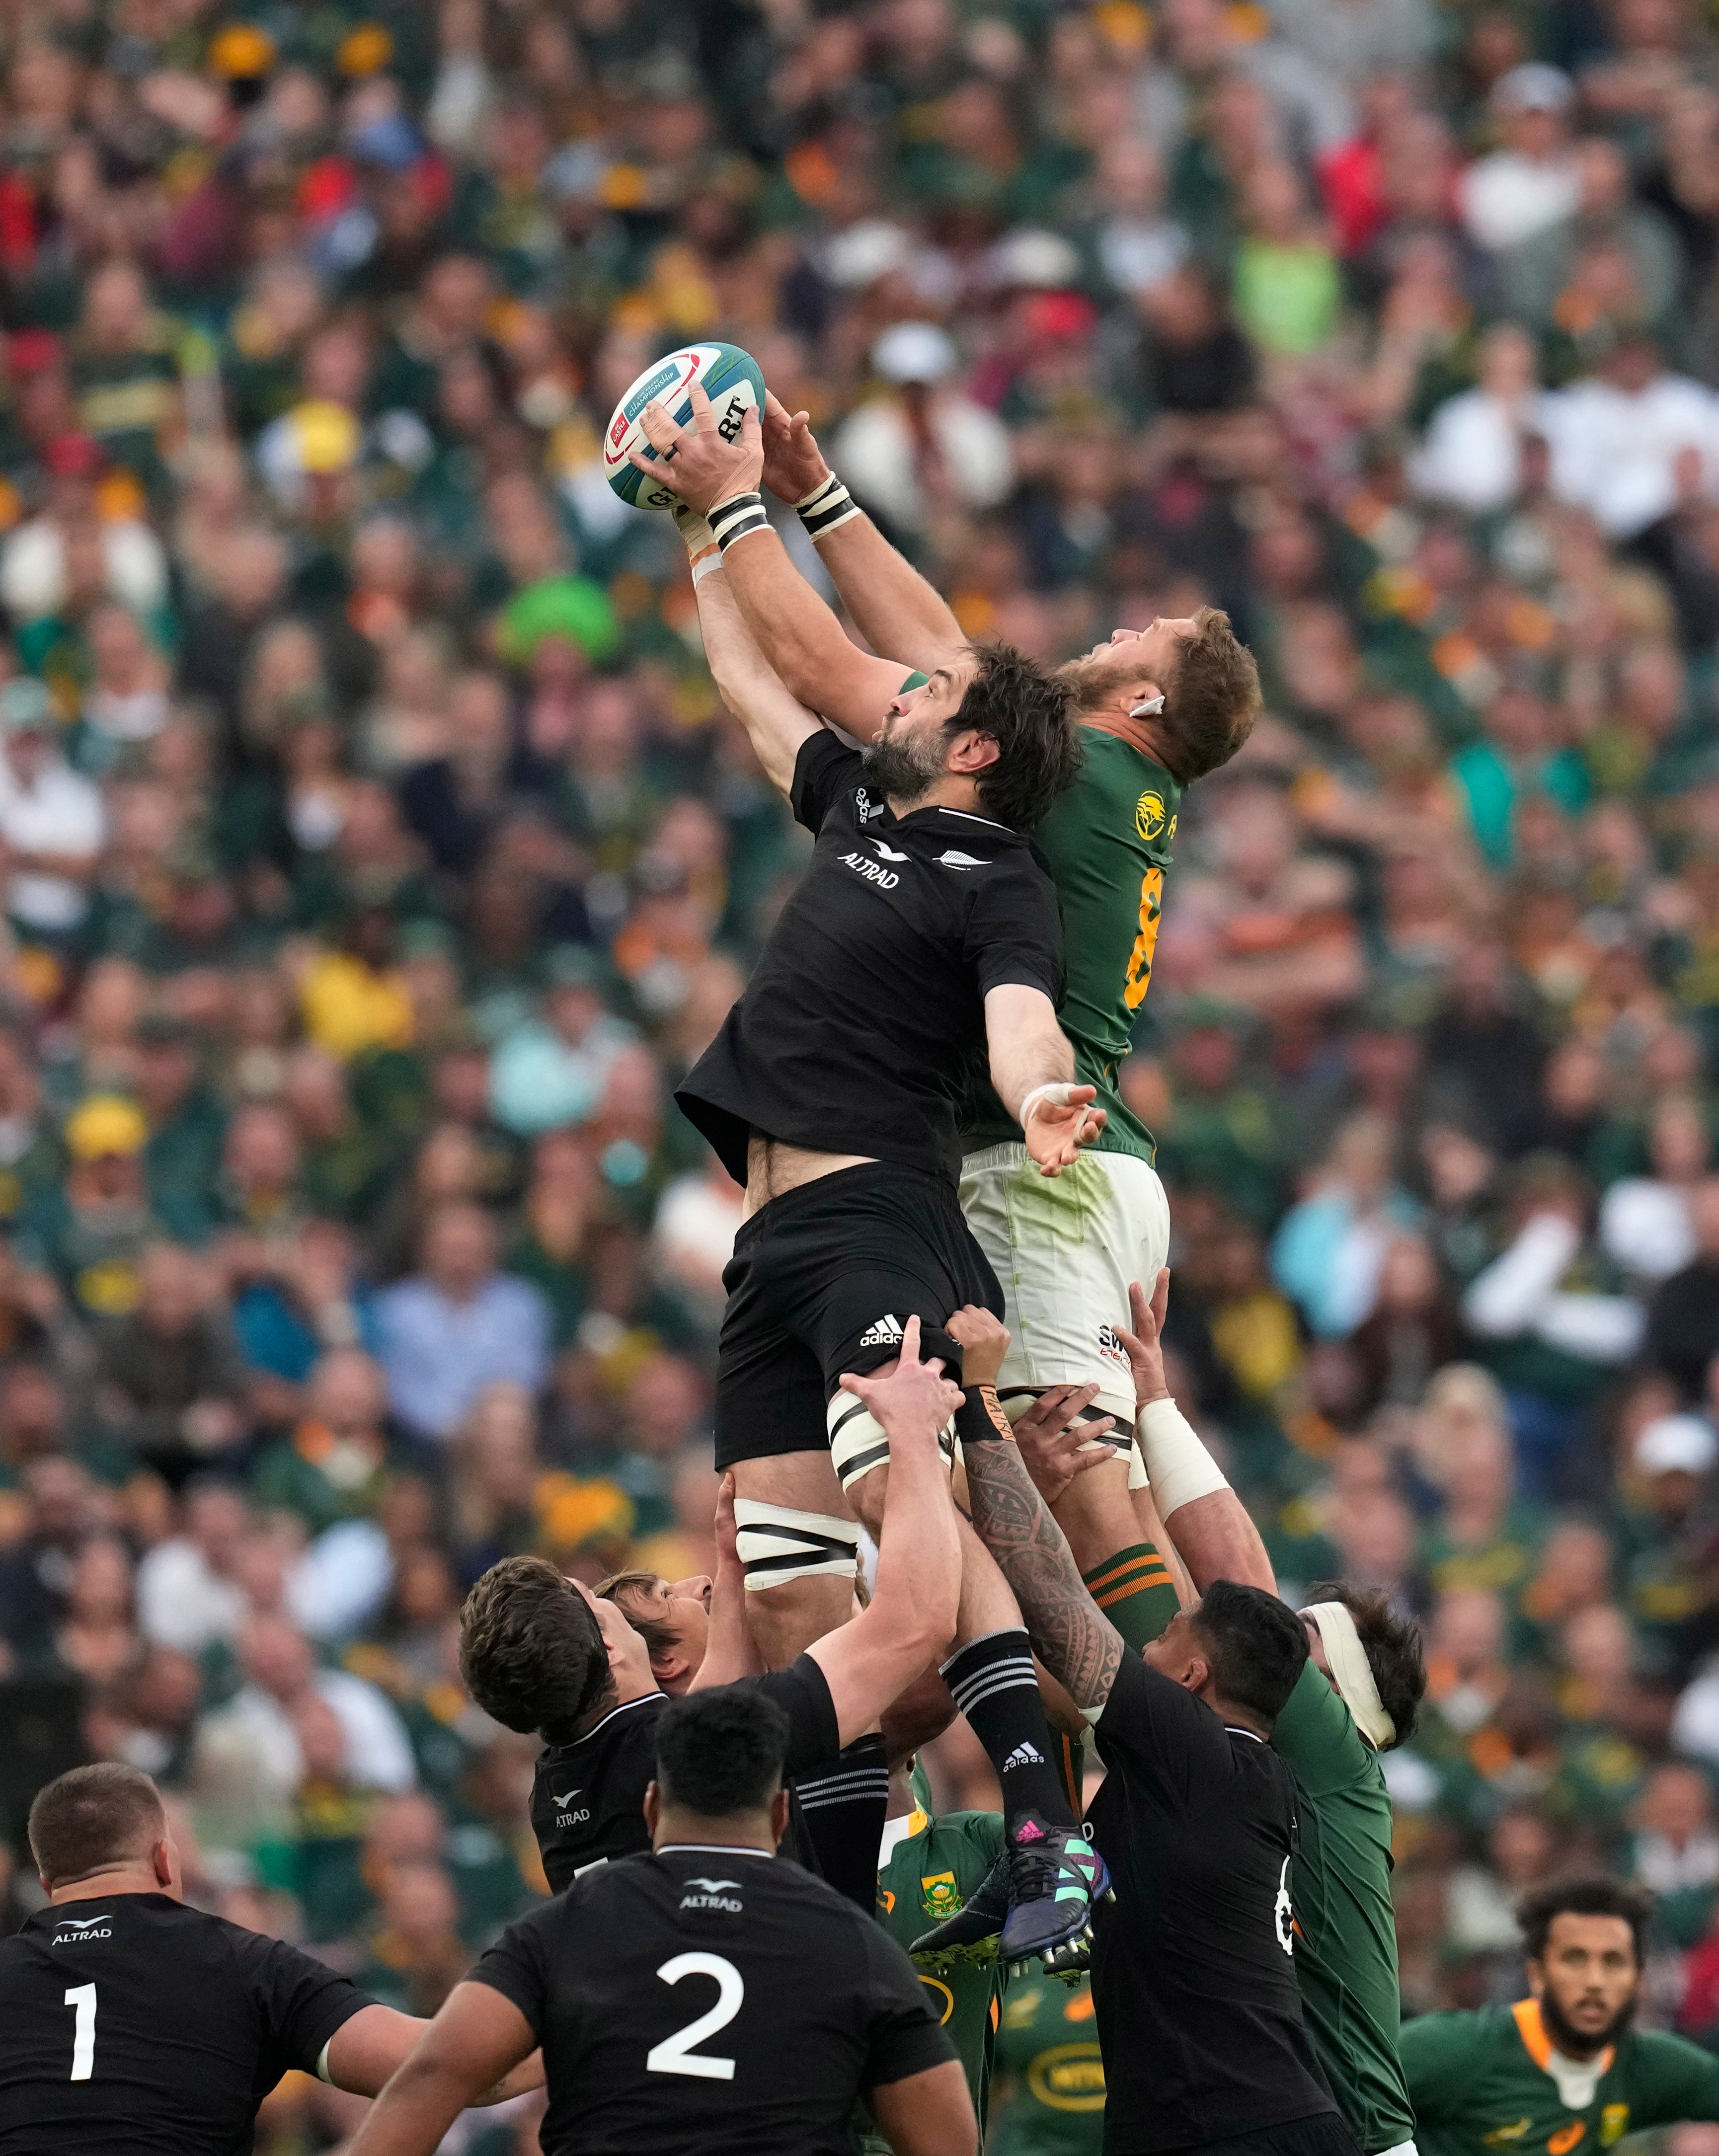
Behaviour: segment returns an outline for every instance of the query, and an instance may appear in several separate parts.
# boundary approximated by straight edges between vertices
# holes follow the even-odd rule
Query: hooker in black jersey
[[[753,1849],[668,1846],[605,1868],[510,1928],[471,1973],[516,2005],[543,2047],[551,2107],[540,2130],[545,2156],[850,2156],[855,2097],[954,2058],[906,1955],[853,1905],[798,1866]]]
[[[645,1791],[655,1774],[658,1719],[670,1702],[666,1695],[654,1693],[623,1703],[573,1742],[548,1748],[537,1762],[530,1806],[531,1823],[551,1889],[558,1893],[596,1866],[649,1849],[650,1839],[642,1810]],[[837,1712],[824,1672],[811,1656],[802,1656],[788,1669],[741,1681],[772,1701],[788,1717],[789,1737],[785,1772],[791,1778],[828,1759],[840,1749]],[[792,1813],[790,1834],[783,1844],[784,1854],[805,1863],[812,1853]]]

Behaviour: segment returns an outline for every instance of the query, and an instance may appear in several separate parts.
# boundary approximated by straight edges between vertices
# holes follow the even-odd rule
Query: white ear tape
[[[1163,710],[1166,697],[1161,693],[1153,697],[1144,701],[1131,708],[1129,716],[1136,718],[1157,714]]]

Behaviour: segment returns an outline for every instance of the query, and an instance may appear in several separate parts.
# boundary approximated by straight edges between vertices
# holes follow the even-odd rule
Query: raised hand
[[[944,1328],[962,1348],[962,1378],[964,1386],[995,1385],[1011,1338],[1006,1327],[988,1308],[972,1304],[952,1314]]]
[[[1127,1353],[1135,1384],[1137,1409],[1145,1407],[1150,1401],[1171,1397],[1165,1377],[1161,1335],[1167,1312],[1170,1279],[1169,1268],[1160,1269],[1150,1302],[1140,1282],[1131,1283],[1129,1293],[1133,1331],[1116,1327],[1117,1339]]]
[[[798,503],[829,477],[829,469],[811,432],[809,414],[803,411],[790,414],[773,393],[767,393],[762,424],[763,485],[787,502]]]
[[[724,440],[709,398],[699,383],[688,385],[694,422],[690,429],[678,427],[659,399],[648,403],[641,418],[644,432],[656,454],[651,458],[638,449],[629,451],[629,460],[639,471],[669,487],[700,516],[736,494],[758,490],[763,467],[763,444],[757,412],[750,408],[745,413],[740,434],[732,443]]]
[[[1102,1131],[1107,1120],[1106,1111],[1090,1106],[1096,1097],[1095,1086],[1060,1083],[1039,1088],[1032,1101],[1023,1134],[1026,1149],[1044,1175],[1054,1178],[1076,1160],[1080,1147],[1091,1143]]]
[[[1024,1466],[1044,1503],[1054,1509],[1075,1477],[1117,1455],[1117,1447],[1099,1442],[1115,1427],[1114,1418],[1107,1415],[1084,1422],[1075,1419],[1098,1396],[1098,1384],[1051,1386],[1013,1424],[1013,1434]]]
[[[962,1404],[962,1389],[943,1377],[941,1358],[921,1361],[919,1353],[921,1330],[916,1315],[907,1317],[895,1370],[883,1378],[844,1373],[839,1384],[863,1402],[887,1435],[893,1452],[900,1443],[926,1442],[936,1445],[945,1425]]]

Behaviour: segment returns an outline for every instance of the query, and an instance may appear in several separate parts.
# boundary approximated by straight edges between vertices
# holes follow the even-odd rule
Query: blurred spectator
[[[496,1270],[496,1235],[489,1217],[475,1205],[452,1202],[433,1214],[423,1231],[420,1273],[386,1291],[377,1301],[379,1358],[387,1377],[393,1408],[408,1429],[423,1436],[444,1440],[486,1384],[506,1378],[535,1392],[547,1374],[548,1314],[541,1296],[531,1285]]]

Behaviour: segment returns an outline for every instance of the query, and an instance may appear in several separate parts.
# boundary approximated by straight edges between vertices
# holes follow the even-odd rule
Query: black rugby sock
[[[1014,1628],[986,1635],[963,1646],[942,1666],[942,1676],[996,1769],[1002,1792],[1005,1831],[1011,1843],[1027,1812],[1035,1813],[1050,1826],[1070,1828],[1075,1823],[1057,1767],[1057,1748],[1051,1736],[1036,1679],[1029,1636],[1024,1629]]]
[[[888,1773],[883,1738],[875,1732],[857,1739],[839,1754],[796,1778],[794,1787],[803,1823],[825,1881],[871,1914],[876,1907],[880,1846],[888,1804]]]

